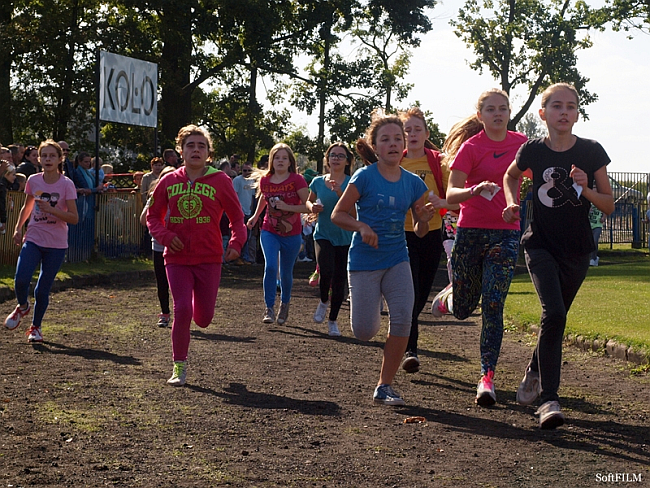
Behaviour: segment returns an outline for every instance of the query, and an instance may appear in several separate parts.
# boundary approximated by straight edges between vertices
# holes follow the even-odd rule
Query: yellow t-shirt
[[[433,190],[436,195],[440,196],[438,190],[435,178],[430,168],[426,155],[415,159],[403,158],[400,165],[405,169],[419,176],[424,182],[429,190]],[[441,229],[442,224],[442,219],[438,211],[429,222],[429,230]],[[405,226],[405,230],[409,232],[414,232],[412,213],[410,211],[406,213]],[[449,170],[443,163],[442,168],[442,179],[443,187],[446,193],[449,175]]]

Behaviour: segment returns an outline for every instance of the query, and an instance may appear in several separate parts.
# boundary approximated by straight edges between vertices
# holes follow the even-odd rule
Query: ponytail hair
[[[483,130],[483,124],[478,118],[476,114],[470,116],[453,125],[442,147],[442,152],[445,154],[443,164],[450,164],[455,158],[462,144],[467,140]]]

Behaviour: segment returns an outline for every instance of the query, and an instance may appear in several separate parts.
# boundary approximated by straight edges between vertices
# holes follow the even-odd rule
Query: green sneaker
[[[175,361],[174,363],[173,372],[171,378],[166,382],[172,386],[182,386],[186,383],[187,366],[186,361]]]

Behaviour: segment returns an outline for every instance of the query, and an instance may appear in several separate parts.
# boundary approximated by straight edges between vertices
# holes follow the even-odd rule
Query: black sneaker
[[[405,372],[410,373],[415,373],[419,371],[420,363],[419,358],[415,355],[407,351],[406,356],[401,365],[401,367]]]

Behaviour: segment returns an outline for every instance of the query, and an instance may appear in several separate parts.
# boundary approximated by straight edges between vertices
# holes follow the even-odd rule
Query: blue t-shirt
[[[376,163],[355,172],[350,181],[358,190],[360,197],[356,203],[357,219],[369,225],[378,236],[378,250],[364,243],[359,232],[354,232],[349,254],[348,269],[352,271],[387,269],[409,259],[404,228],[405,215],[410,208],[427,191],[427,187],[420,177],[401,168],[401,178],[396,182],[389,182],[379,172]]]
[[[340,197],[326,185],[324,176],[320,176],[313,179],[309,187],[312,193],[314,193],[324,207],[322,212],[318,214],[318,218],[315,229],[314,236],[314,240],[323,239],[328,240],[333,246],[349,246],[352,239],[352,232],[344,230],[331,222],[331,214]],[[340,187],[343,192],[350,181],[350,176],[346,176],[345,180]]]

